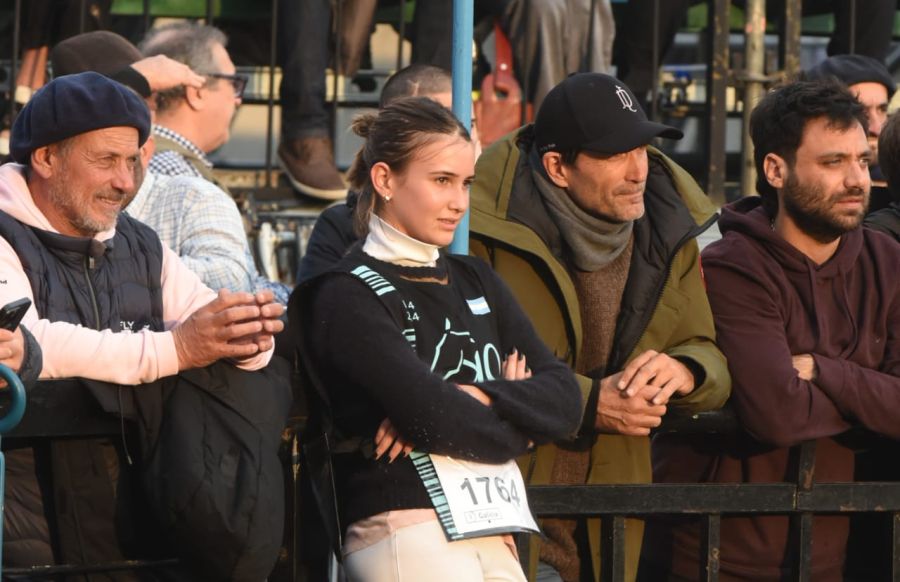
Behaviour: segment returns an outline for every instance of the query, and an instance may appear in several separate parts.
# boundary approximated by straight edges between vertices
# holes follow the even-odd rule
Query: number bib
[[[517,464],[512,460],[499,465],[460,460],[445,456],[427,454],[415,451],[410,456],[428,492],[448,540],[452,541],[461,539],[515,532],[540,532],[529,508],[523,480]]]

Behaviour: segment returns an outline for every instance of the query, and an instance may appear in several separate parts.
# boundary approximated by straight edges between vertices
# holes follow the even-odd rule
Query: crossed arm
[[[900,408],[900,300],[896,297],[885,309],[888,313],[885,325],[884,352],[880,362],[872,361],[865,365],[847,358],[805,352],[792,347],[796,342],[787,336],[788,323],[782,312],[784,299],[778,292],[736,266],[722,261],[706,261],[705,266],[710,285],[709,296],[716,316],[719,344],[727,355],[735,384],[733,400],[744,427],[758,440],[780,446],[790,446],[806,440],[840,434],[856,423],[893,438],[900,438],[900,424],[896,413]],[[865,333],[881,333],[869,328]],[[866,357],[854,354],[854,359]]]

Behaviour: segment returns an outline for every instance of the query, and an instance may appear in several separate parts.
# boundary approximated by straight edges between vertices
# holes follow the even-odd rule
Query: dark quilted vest
[[[66,236],[30,227],[0,211],[0,235],[7,240],[17,253],[31,286],[37,310],[42,318],[52,321],[63,321],[101,330],[138,332],[146,327],[154,331],[163,331],[161,280],[163,249],[157,234],[147,226],[124,214],[118,220],[115,236],[104,243],[88,238]]]
[[[8,241],[18,255],[30,284],[40,318],[52,321],[63,321],[99,330],[138,331],[146,327],[155,331],[163,331],[161,280],[163,249],[155,231],[126,215],[121,215],[116,226],[116,235],[104,243],[88,238],[64,236],[26,225],[0,211],[0,235]],[[116,530],[118,519],[112,476],[95,469],[109,463],[108,451],[114,441],[91,439],[51,440],[48,451],[53,476],[51,482],[55,500],[54,525],[59,545],[58,559],[66,563],[114,562],[126,559],[120,548],[120,540],[131,538],[134,534]],[[89,581],[133,582],[135,578],[129,573],[89,577]],[[107,390],[121,398],[120,387],[96,381],[94,390]]]

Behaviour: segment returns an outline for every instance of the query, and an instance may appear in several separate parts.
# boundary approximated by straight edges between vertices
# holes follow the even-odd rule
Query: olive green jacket
[[[716,346],[713,319],[702,280],[696,236],[717,220],[716,209],[691,176],[661,153],[650,148],[650,171],[645,199],[645,216],[635,222],[633,254],[608,367],[597,379],[577,375],[586,406],[582,433],[594,439],[588,479],[590,484],[651,483],[650,438],[594,433],[594,422],[600,378],[621,370],[627,362],[650,348],[690,362],[693,371],[703,370],[696,389],[691,394],[670,400],[669,411],[695,412],[720,408],[728,398],[731,384],[725,358]],[[575,368],[583,339],[578,297],[569,273],[561,260],[562,242],[558,229],[547,214],[534,184],[527,159],[530,125],[490,146],[479,159],[471,194],[470,252],[487,260],[507,284],[530,317],[540,336],[559,357]],[[556,452],[555,445],[541,446],[530,458],[519,460],[529,484],[548,484]],[[643,529],[642,521],[629,520],[626,525],[626,579],[634,579]],[[599,578],[599,520],[588,521],[595,577]],[[532,578],[538,555],[536,538],[530,554]]]

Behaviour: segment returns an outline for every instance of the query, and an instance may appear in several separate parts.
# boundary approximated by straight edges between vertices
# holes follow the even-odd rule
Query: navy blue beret
[[[95,72],[86,72],[58,77],[35,93],[17,117],[12,128],[10,146],[12,158],[19,163],[28,164],[34,150],[86,132],[109,127],[135,127],[139,134],[139,145],[143,145],[149,135],[151,122],[149,109],[143,100],[130,89]]]
[[[884,85],[887,90],[889,100],[896,91],[896,85],[894,80],[887,68],[882,62],[864,55],[835,55],[826,59],[810,69],[805,74],[805,78],[809,80],[815,80],[831,78],[835,78],[848,86],[865,82],[872,82]]]

